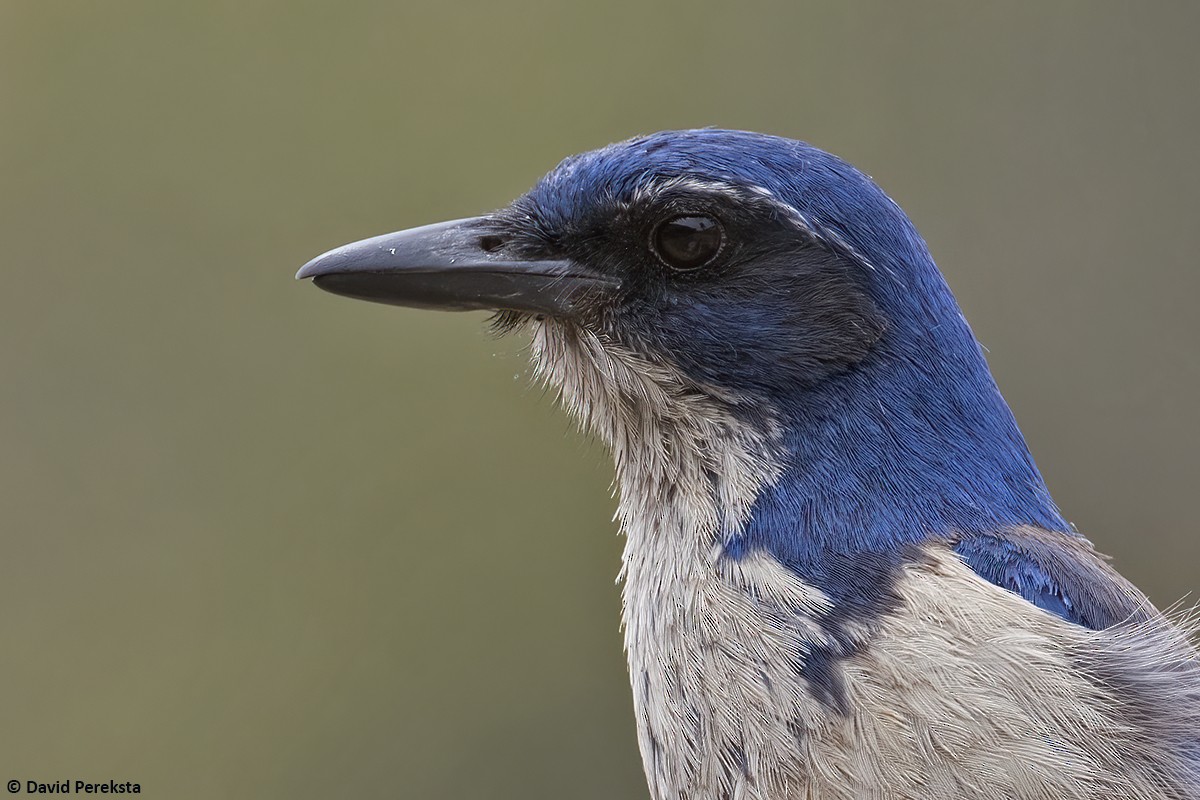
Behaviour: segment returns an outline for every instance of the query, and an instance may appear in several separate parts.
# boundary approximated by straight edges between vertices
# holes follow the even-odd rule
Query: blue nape
[[[981,350],[918,232],[903,212],[869,178],[836,157],[800,142],[738,131],[701,130],[658,133],[568,159],[529,193],[529,214],[548,230],[566,230],[597,197],[631,201],[661,180],[675,177],[745,190],[747,197],[768,197],[794,211],[794,221],[812,235],[807,244],[785,239],[762,258],[774,258],[778,271],[758,277],[772,281],[775,291],[742,293],[751,300],[737,306],[737,293],[724,286],[686,298],[685,337],[666,338],[664,350],[702,382],[721,385],[745,399],[733,409],[746,425],[782,431],[783,476],[759,496],[747,526],[727,545],[730,555],[763,550],[849,608],[872,614],[883,609],[896,568],[930,540],[950,541],[1026,526],[1076,537],[1058,511],[991,376]],[[860,319],[879,324],[864,354],[853,352],[825,372],[804,359],[773,357],[812,332],[811,320],[829,313],[805,281],[818,274],[845,297],[866,296]],[[1079,622],[1069,598],[1039,582],[1037,566],[1009,560],[998,570],[983,547],[963,554],[983,578],[1016,591],[1047,610]],[[740,359],[717,362],[708,352],[717,343],[737,352]],[[694,337],[693,330],[724,330],[724,343]]]
[[[867,359],[817,385],[770,392],[769,409],[784,430],[785,475],[759,497],[745,530],[728,544],[731,556],[751,549],[764,550],[834,598],[865,613],[882,610],[897,566],[923,541],[976,537],[1025,525],[1075,537],[1058,511],[991,376],[981,350],[918,232],[900,209],[871,180],[841,160],[805,144],[739,132],[705,131],[661,134],[610,148],[600,159],[576,162],[569,172],[597,171],[585,183],[602,184],[616,175],[643,181],[649,173],[684,174],[763,189],[795,210],[832,251],[849,263],[886,323],[884,331]],[[984,539],[974,538],[961,555],[981,576],[1072,622],[1089,623],[1034,560],[998,557]],[[766,423],[760,406],[748,403],[743,414],[748,424]],[[849,556],[861,562],[868,556],[875,569],[843,569],[836,566]],[[654,170],[632,168],[651,153]]]

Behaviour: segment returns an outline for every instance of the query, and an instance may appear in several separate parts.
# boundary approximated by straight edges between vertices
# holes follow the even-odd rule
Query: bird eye
[[[692,271],[711,263],[723,248],[725,239],[723,230],[719,222],[712,217],[696,215],[683,215],[667,219],[656,227],[651,237],[652,248],[661,261],[670,268],[681,271]]]

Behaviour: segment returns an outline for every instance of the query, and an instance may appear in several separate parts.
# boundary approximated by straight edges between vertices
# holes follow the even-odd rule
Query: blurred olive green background
[[[1074,3],[546,4],[0,1],[0,686],[0,780],[136,780],[149,797],[645,798],[618,633],[618,558],[608,462],[530,382],[520,341],[489,338],[482,315],[443,315],[349,302],[291,280],[301,262],[343,241],[502,206],[565,155],[658,128],[720,125],[801,137],[842,155],[875,176],[916,220],[964,306],[1057,497],[1069,517],[1162,605],[1200,588],[1196,516],[1200,171],[1197,5]]]

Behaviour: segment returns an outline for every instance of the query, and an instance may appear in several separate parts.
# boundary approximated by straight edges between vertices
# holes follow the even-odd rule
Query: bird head
[[[909,219],[870,179],[840,159],[799,141],[745,132],[706,129],[655,133],[568,158],[509,206],[489,215],[402,231],[338,248],[306,264],[298,274],[335,293],[403,306],[495,310],[502,331],[529,323],[543,371],[611,444],[647,437],[648,420],[699,415],[722,420],[712,431],[757,430],[780,474],[791,473],[783,503],[850,504],[837,517],[850,525],[919,531],[992,525],[996,519],[1063,527],[959,308]],[[870,493],[887,500],[891,511],[875,509]]]
[[[341,247],[310,262],[299,273],[332,292],[388,303],[450,309],[492,308],[504,330],[530,320],[569,328],[686,377],[689,382],[731,396],[758,394],[780,397],[813,386],[864,361],[883,337],[900,304],[920,304],[921,296],[901,291],[908,264],[871,260],[861,248],[894,253],[891,243],[855,242],[857,230],[888,234],[908,249],[921,246],[903,214],[870,181],[843,162],[800,142],[743,132],[702,130],[658,133],[569,158],[509,206],[491,215],[404,231]]]

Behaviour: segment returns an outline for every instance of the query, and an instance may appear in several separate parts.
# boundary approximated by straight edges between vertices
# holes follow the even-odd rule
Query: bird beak
[[[296,279],[312,278],[316,286],[335,294],[370,301],[409,307],[448,310],[507,310],[563,317],[573,316],[583,307],[618,289],[618,282],[567,260],[513,258],[503,247],[486,249],[484,245],[493,231],[484,216],[418,227],[341,246],[308,262],[297,272]]]

